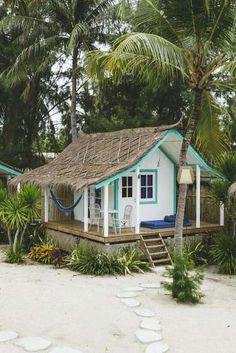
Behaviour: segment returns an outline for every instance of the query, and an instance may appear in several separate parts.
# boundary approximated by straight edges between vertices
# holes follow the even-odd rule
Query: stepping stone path
[[[142,343],[150,343],[158,341],[162,339],[162,337],[160,333],[148,330],[138,329],[135,334],[137,339]]]
[[[140,292],[144,291],[144,288],[140,287],[136,286],[138,287],[130,287],[124,288],[124,291],[135,292]]]
[[[18,337],[18,334],[16,332],[12,331],[0,331],[0,342],[5,342],[11,340],[12,340]]]
[[[26,350],[26,351],[33,352],[34,352],[46,349],[51,345],[51,342],[40,337],[23,337],[25,338],[21,338],[16,341],[15,340],[15,345],[19,346]]]
[[[141,286],[142,288],[149,289],[157,289],[161,288],[161,287],[160,283],[142,283]]]
[[[155,313],[152,311],[148,309],[142,308],[138,309],[136,309],[135,312],[138,316],[145,317],[151,317],[155,316]]]
[[[132,307],[137,307],[141,304],[140,303],[138,300],[134,299],[121,299],[121,302],[125,304],[129,307],[134,308]]]
[[[133,298],[137,297],[137,294],[136,293],[128,292],[124,292],[122,293],[118,293],[117,296],[119,298]]]
[[[160,323],[159,320],[150,318],[146,318],[141,322],[140,327],[143,329],[152,330],[156,331],[160,331],[161,329]]]
[[[162,342],[157,342],[150,344],[147,348],[145,352],[146,353],[165,353],[167,352],[169,348],[168,345]]]
[[[57,347],[53,349],[49,352],[52,353],[83,353],[79,350],[77,350],[67,347]]]

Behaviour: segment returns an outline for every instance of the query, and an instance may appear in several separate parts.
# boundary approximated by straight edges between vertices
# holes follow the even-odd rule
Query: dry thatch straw
[[[80,134],[78,140],[72,143],[60,154],[51,162],[43,166],[27,172],[21,176],[17,177],[12,180],[11,185],[15,186],[19,183],[23,184],[28,183],[38,185],[39,187],[62,188],[68,187],[75,191],[82,189],[85,186],[96,184],[136,164],[158,141],[162,139],[166,132],[170,128],[177,124],[170,126],[162,126],[158,128],[148,128],[128,129],[114,132],[90,134]]]
[[[232,184],[229,189],[229,195],[232,196],[236,197],[236,182]]]

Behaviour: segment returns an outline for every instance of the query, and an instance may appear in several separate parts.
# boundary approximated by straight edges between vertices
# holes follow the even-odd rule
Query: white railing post
[[[21,184],[19,182],[17,185],[17,192],[20,192],[21,186]]]
[[[107,183],[104,187],[104,216],[103,214],[104,218],[104,225],[103,229],[104,233],[104,237],[108,237],[109,225],[108,207],[108,200],[109,186]]]
[[[200,228],[201,224],[200,215],[201,217],[201,201],[200,197],[201,195],[201,172],[200,167],[198,164],[196,167],[196,227],[199,228]]]
[[[224,218],[224,211],[225,211],[224,207],[224,203],[222,202],[220,202],[220,226],[224,226],[225,225]]]
[[[135,229],[135,233],[138,234],[140,233],[140,168],[137,168],[136,171],[136,216]]]
[[[49,189],[50,188],[46,187],[44,189],[44,222],[47,223],[49,219]]]
[[[86,186],[85,185],[83,193],[84,203],[83,202],[84,208],[84,232],[88,232],[88,187]]]

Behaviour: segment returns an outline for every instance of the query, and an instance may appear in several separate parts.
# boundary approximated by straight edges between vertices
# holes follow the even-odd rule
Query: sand
[[[52,348],[58,346],[68,346],[75,349],[79,349],[84,353],[138,353],[145,352],[147,345],[139,343],[134,335],[143,319],[135,314],[133,308],[129,308],[116,297],[126,287],[136,287],[144,283],[154,283],[160,281],[161,271],[124,277],[98,277],[79,275],[66,269],[55,269],[51,267],[37,264],[29,265],[10,265],[0,261],[0,330],[7,330],[16,331],[20,337],[31,336],[38,336],[52,341]],[[156,318],[160,320],[164,342],[168,344],[170,353],[236,353],[236,277],[220,276],[207,270],[202,288],[204,295],[203,304],[195,306],[178,304],[167,295],[163,289],[147,289],[137,294],[137,298],[141,302],[141,306],[156,312]],[[0,343],[0,353],[24,353],[23,349],[16,346],[11,342]]]

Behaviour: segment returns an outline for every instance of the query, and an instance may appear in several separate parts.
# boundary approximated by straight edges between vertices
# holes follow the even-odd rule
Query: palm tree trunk
[[[22,232],[21,235],[20,241],[20,245],[22,245],[24,236],[25,233],[28,225],[28,222],[24,227]]]
[[[202,90],[196,88],[195,90],[194,105],[194,109],[192,118],[188,125],[186,133],[182,143],[180,155],[179,160],[179,166],[184,166],[187,162],[187,154],[188,148],[190,144],[198,121],[200,117],[201,109],[202,94]],[[179,191],[177,211],[176,219],[175,236],[174,234],[175,242],[175,251],[182,253],[183,235],[183,223],[185,210],[187,191],[187,184],[179,184]]]
[[[77,130],[76,111],[76,101],[77,81],[77,71],[78,63],[77,65],[78,55],[78,47],[74,48],[72,56],[72,90],[71,109],[71,127],[72,141],[75,141],[77,138]]]

